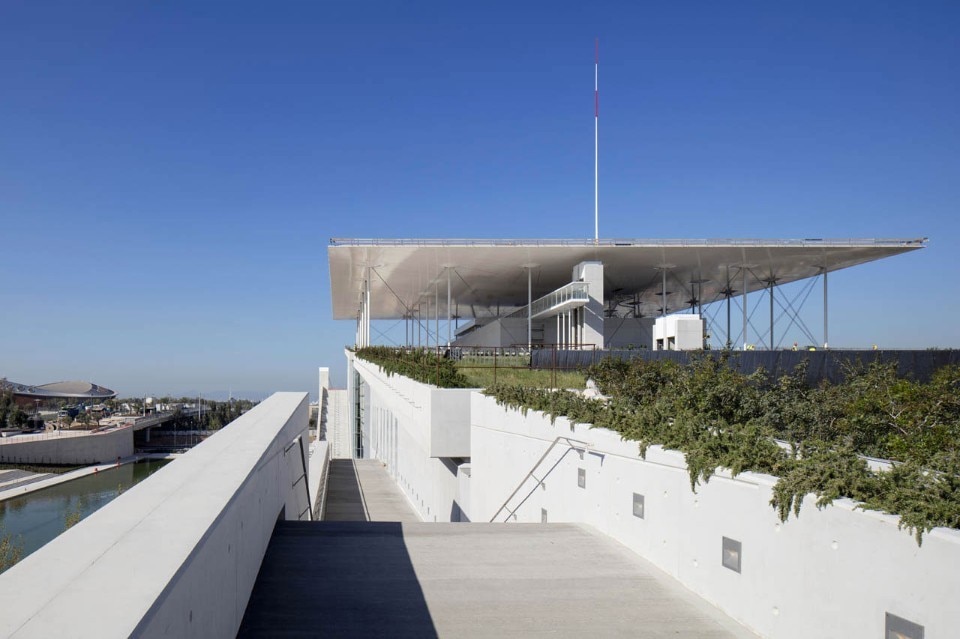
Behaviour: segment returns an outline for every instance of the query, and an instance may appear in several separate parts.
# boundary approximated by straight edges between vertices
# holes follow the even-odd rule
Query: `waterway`
[[[81,520],[116,498],[120,494],[157,471],[171,460],[146,460],[93,474],[18,497],[0,502],[0,534],[11,536],[15,542],[22,545],[22,558],[43,546],[66,529],[68,518],[75,518],[78,512]]]

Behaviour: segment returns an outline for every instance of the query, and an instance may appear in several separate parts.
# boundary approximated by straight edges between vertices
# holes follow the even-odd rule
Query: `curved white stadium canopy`
[[[0,380],[0,387],[11,390],[15,396],[27,398],[46,399],[108,399],[116,397],[117,393],[110,389],[86,381],[64,381],[35,386],[32,386],[4,380]]]
[[[645,315],[656,314],[661,305],[662,269],[668,270],[667,305],[669,312],[689,307],[692,296],[704,304],[723,298],[727,290],[733,295],[741,294],[746,273],[748,293],[766,288],[815,276],[926,247],[926,239],[818,239],[784,240],[739,239],[697,240],[553,240],[331,239],[328,251],[334,319],[357,319],[365,278],[370,273],[370,319],[399,319],[409,315],[420,304],[438,298],[445,307],[448,276],[453,300],[461,309],[472,308],[470,315],[483,316],[527,304],[527,268],[531,268],[534,299],[570,282],[573,266],[584,261],[601,261],[604,266],[604,298],[609,302],[628,301]]]

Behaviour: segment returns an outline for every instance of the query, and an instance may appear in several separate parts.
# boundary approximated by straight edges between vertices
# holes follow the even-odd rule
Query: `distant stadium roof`
[[[11,389],[15,396],[27,398],[42,399],[92,399],[101,400],[116,397],[117,393],[112,390],[89,382],[79,381],[65,381],[33,386],[7,381],[1,381],[0,386]]]
[[[748,273],[747,293],[766,288],[771,280],[780,285],[926,247],[926,239],[713,239],[669,240],[625,239],[592,240],[480,239],[332,239],[328,251],[334,319],[357,319],[365,274],[370,267],[371,319],[400,319],[429,298],[432,304],[438,282],[441,305],[445,306],[448,267],[452,298],[461,308],[473,306],[473,313],[490,312],[498,305],[524,307],[527,299],[527,267],[532,268],[534,299],[570,282],[572,267],[583,261],[595,260],[604,263],[605,299],[610,300],[631,298],[646,312],[655,312],[662,303],[661,268],[669,270],[668,309],[683,309],[695,283],[703,304],[722,297],[726,289],[742,293],[744,272]]]

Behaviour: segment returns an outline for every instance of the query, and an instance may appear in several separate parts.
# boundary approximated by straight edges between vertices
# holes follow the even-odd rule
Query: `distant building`
[[[0,379],[0,389],[12,391],[15,401],[22,406],[33,406],[38,399],[42,404],[48,401],[61,399],[82,402],[92,401],[99,403],[105,400],[115,398],[118,394],[110,389],[90,382],[80,381],[63,381],[34,386]]]

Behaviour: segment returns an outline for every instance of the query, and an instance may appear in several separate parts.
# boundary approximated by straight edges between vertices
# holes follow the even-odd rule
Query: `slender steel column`
[[[729,349],[731,346],[731,337],[730,333],[731,329],[731,292],[728,286],[726,294],[726,347]]]
[[[769,346],[770,350],[774,350],[775,346],[774,337],[774,292],[775,280],[771,279],[769,283],[770,320],[770,337]]]
[[[667,278],[666,267],[662,267],[662,300],[661,317],[665,317],[667,313],[667,291],[666,280]]]
[[[528,275],[528,302],[527,309],[528,307],[527,330],[527,342],[528,350],[532,350],[532,268],[527,267]]]
[[[731,300],[730,300],[732,292],[729,269],[729,264],[726,268],[726,290],[724,291],[726,299],[726,348],[730,349],[732,344],[730,332],[731,330]]]
[[[824,267],[823,272],[823,336],[824,334],[823,342],[823,346],[825,349],[829,347],[828,344],[828,281],[827,277],[828,273],[826,267]]]
[[[447,348],[449,348],[451,343],[451,290],[450,269],[447,267]]]
[[[743,289],[742,294],[743,316],[743,350],[747,350],[748,346],[748,325],[747,302],[747,269],[743,267]]]

